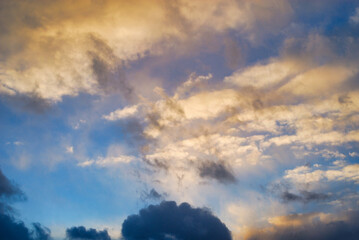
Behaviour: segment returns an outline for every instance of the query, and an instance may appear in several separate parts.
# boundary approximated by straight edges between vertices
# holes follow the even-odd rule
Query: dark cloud
[[[33,225],[33,229],[28,229],[22,221],[17,220],[8,214],[0,213],[0,239],[3,240],[51,240],[51,233],[49,229],[40,225],[39,223],[34,223]]]
[[[99,231],[96,230],[91,228],[87,229],[85,227],[81,226],[77,227],[73,227],[66,230],[66,235],[68,240],[111,240],[110,236],[108,234],[107,230]]]
[[[51,238],[51,232],[48,228],[44,227],[39,223],[33,223],[33,231],[34,239],[39,240],[50,240]]]
[[[151,189],[150,193],[148,195],[149,198],[155,199],[159,199],[163,196],[162,195],[158,193],[155,189]]]
[[[357,211],[347,213],[347,220],[343,221],[335,221],[327,223],[324,223],[319,220],[312,222],[312,223],[299,226],[281,227],[276,227],[270,230],[261,230],[252,232],[250,237],[246,238],[249,240],[309,240],[313,239],[318,240],[355,240],[359,239],[359,212]]]
[[[237,181],[235,177],[230,171],[223,163],[209,162],[205,162],[199,167],[200,175],[201,177],[214,179],[220,182],[225,184],[230,183],[234,183]]]
[[[20,110],[20,111],[24,111],[29,113],[42,114],[47,112],[52,109],[50,108],[52,107],[51,102],[47,100],[42,98],[36,94],[22,95],[24,94],[16,94],[18,95],[5,96],[1,96],[1,100],[3,100],[8,105]]]
[[[193,208],[187,203],[183,203],[177,206],[176,202],[170,201],[164,201],[158,205],[151,205],[147,208],[141,209],[138,215],[129,215],[122,225],[122,235],[127,240],[148,240],[152,239],[161,240],[169,239],[194,240],[232,240],[231,234],[227,227],[215,216],[207,209],[199,208]]]
[[[143,130],[144,128],[139,119],[131,118],[129,119],[122,119],[117,123],[120,127],[121,129],[121,133],[126,137],[127,141],[130,145],[135,146],[141,151],[141,148],[146,144],[146,140],[143,134]]]
[[[134,100],[134,94],[133,89],[128,83],[126,78],[124,69],[124,65],[120,59],[115,55],[112,48],[103,40],[90,34],[90,38],[92,42],[94,47],[94,51],[89,51],[89,55],[92,60],[92,71],[96,78],[99,85],[105,92],[110,93],[117,92],[121,94],[124,99],[129,100]]]
[[[4,214],[0,214],[0,239],[5,240],[31,240],[30,233],[30,232],[23,222],[17,222],[10,216]]]
[[[285,202],[289,202],[298,201],[308,203],[306,202],[315,201],[321,201],[326,200],[330,198],[330,196],[326,194],[313,192],[307,191],[300,191],[300,194],[296,194],[288,192],[289,191],[284,191],[281,195],[281,199]]]
[[[286,203],[293,202],[300,202],[305,203],[314,202],[325,201],[331,199],[332,195],[330,194],[321,193],[305,190],[298,190],[294,191],[299,193],[293,193],[290,189],[295,189],[292,184],[286,181],[282,181],[279,183],[271,184],[267,189],[270,193],[281,199],[282,201]]]
[[[0,169],[0,239],[3,240],[51,240],[50,234],[51,234],[50,230],[42,226],[38,223],[33,223],[33,229],[29,230],[22,221],[17,220],[12,216],[13,212],[12,207],[8,204],[12,201],[17,200],[22,200],[26,198],[22,191],[3,174]]]
[[[11,214],[13,211],[12,207],[8,204],[11,202],[17,200],[25,200],[26,198],[22,191],[3,174],[1,170],[0,171],[0,213],[3,214]]]
[[[169,168],[169,164],[168,166],[167,162],[162,160],[162,161],[158,159],[155,159],[150,161],[147,159],[142,159],[146,162],[145,163],[152,167],[156,169],[165,170],[167,171]]]
[[[3,174],[1,170],[0,171],[0,198],[2,199],[6,198],[8,199],[12,197],[19,197],[23,196],[23,194],[21,190],[15,185]]]
[[[163,200],[164,196],[156,191],[156,190],[152,188],[149,192],[145,191],[144,190],[141,194],[141,198],[143,201],[150,200],[154,200],[156,201]]]

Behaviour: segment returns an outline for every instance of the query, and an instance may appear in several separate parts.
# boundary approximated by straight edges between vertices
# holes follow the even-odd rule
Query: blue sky
[[[193,207],[208,207],[231,231],[233,239],[253,239],[257,236],[267,239],[275,239],[276,233],[290,227],[301,229],[316,221],[325,224],[338,221],[350,222],[350,215],[358,212],[359,156],[359,47],[359,4],[355,1],[226,0],[196,1],[75,1],[11,1],[0,3],[0,170],[23,191],[27,200],[10,203],[16,211],[15,216],[29,226],[34,222],[39,222],[50,229],[53,239],[64,239],[67,227],[82,226],[107,230],[112,239],[120,239],[123,220],[150,204],[158,204],[164,200],[187,202]]]

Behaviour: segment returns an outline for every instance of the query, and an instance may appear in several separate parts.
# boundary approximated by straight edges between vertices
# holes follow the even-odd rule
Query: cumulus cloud
[[[85,227],[81,226],[77,227],[72,227],[67,229],[66,232],[66,239],[71,240],[111,240],[111,238],[108,234],[107,230],[97,231],[98,230],[92,228],[86,229]]]
[[[159,205],[151,205],[145,209],[141,209],[138,215],[131,215],[123,222],[122,229],[122,234],[125,239],[133,240],[148,239],[181,239],[185,240],[196,239],[204,239],[208,240],[215,239],[221,239],[226,240],[232,239],[231,234],[227,227],[207,209],[193,208],[187,203],[183,203],[177,206],[176,202],[168,202],[164,201]]]

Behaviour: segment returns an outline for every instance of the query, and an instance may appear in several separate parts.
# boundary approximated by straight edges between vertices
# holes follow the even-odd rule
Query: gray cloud
[[[359,212],[357,211],[347,212],[346,220],[340,221],[334,221],[327,223],[323,222],[319,220],[311,223],[298,226],[294,226],[276,227],[267,231],[262,229],[257,230],[252,232],[250,237],[247,238],[247,240],[289,240],[287,239],[296,240],[306,240],[310,239],[321,240],[354,240],[359,239]]]
[[[16,109],[30,113],[41,114],[45,113],[50,110],[52,105],[51,104],[48,100],[44,99],[39,96],[35,94],[31,94],[33,95],[19,95],[5,96],[1,96],[1,99],[7,104],[8,104]]]
[[[330,197],[330,195],[322,193],[318,193],[304,190],[305,191],[300,191],[300,194],[296,194],[285,191],[280,195],[281,199],[285,202],[292,202],[297,201],[306,203],[312,201],[321,201],[328,200]]]
[[[2,199],[6,198],[7,199],[14,197],[22,197],[24,196],[21,190],[15,185],[3,174],[1,170],[0,171],[0,198]]]
[[[158,193],[153,187],[149,192],[147,191],[142,191],[141,195],[141,199],[144,201],[151,200],[157,201],[164,200],[164,195],[166,195],[165,193],[163,194]]]
[[[50,229],[47,228],[42,226],[40,223],[33,223],[33,229],[34,229],[32,233],[34,237],[34,239],[39,240],[48,240],[52,239],[51,237],[51,233]]]
[[[206,178],[214,179],[221,183],[227,184],[228,183],[234,183],[237,181],[235,176],[231,172],[224,164],[225,163],[209,162],[205,162],[199,167],[200,175],[201,177]]]
[[[124,65],[123,61],[116,56],[113,49],[103,40],[97,37],[90,35],[89,37],[92,43],[95,50],[93,51],[89,51],[89,55],[92,61],[92,65],[91,65],[93,73],[101,89],[107,93],[119,93],[124,99],[129,101],[134,100],[135,96],[134,93],[134,89],[128,84],[127,79],[125,73]]]
[[[175,202],[169,201],[165,201],[158,205],[151,205],[147,208],[141,209],[138,215],[129,215],[122,225],[122,235],[127,240],[148,240],[152,239],[161,240],[167,240],[171,239],[182,240],[220,240],[232,240],[231,234],[227,227],[207,209],[193,208],[187,203],[183,203],[178,206]]]
[[[96,231],[98,230],[92,228],[86,229],[85,227],[81,226],[77,227],[73,227],[66,230],[66,235],[68,240],[111,240],[111,238],[108,234],[107,230],[100,231]]]

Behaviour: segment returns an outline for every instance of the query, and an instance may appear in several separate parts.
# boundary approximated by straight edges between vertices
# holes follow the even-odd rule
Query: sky
[[[1,0],[0,5],[0,233],[1,239],[42,240],[78,239],[169,240],[231,240],[334,239],[353,240],[359,237],[359,2],[354,0],[319,0],[311,1],[289,0],[76,0]]]

